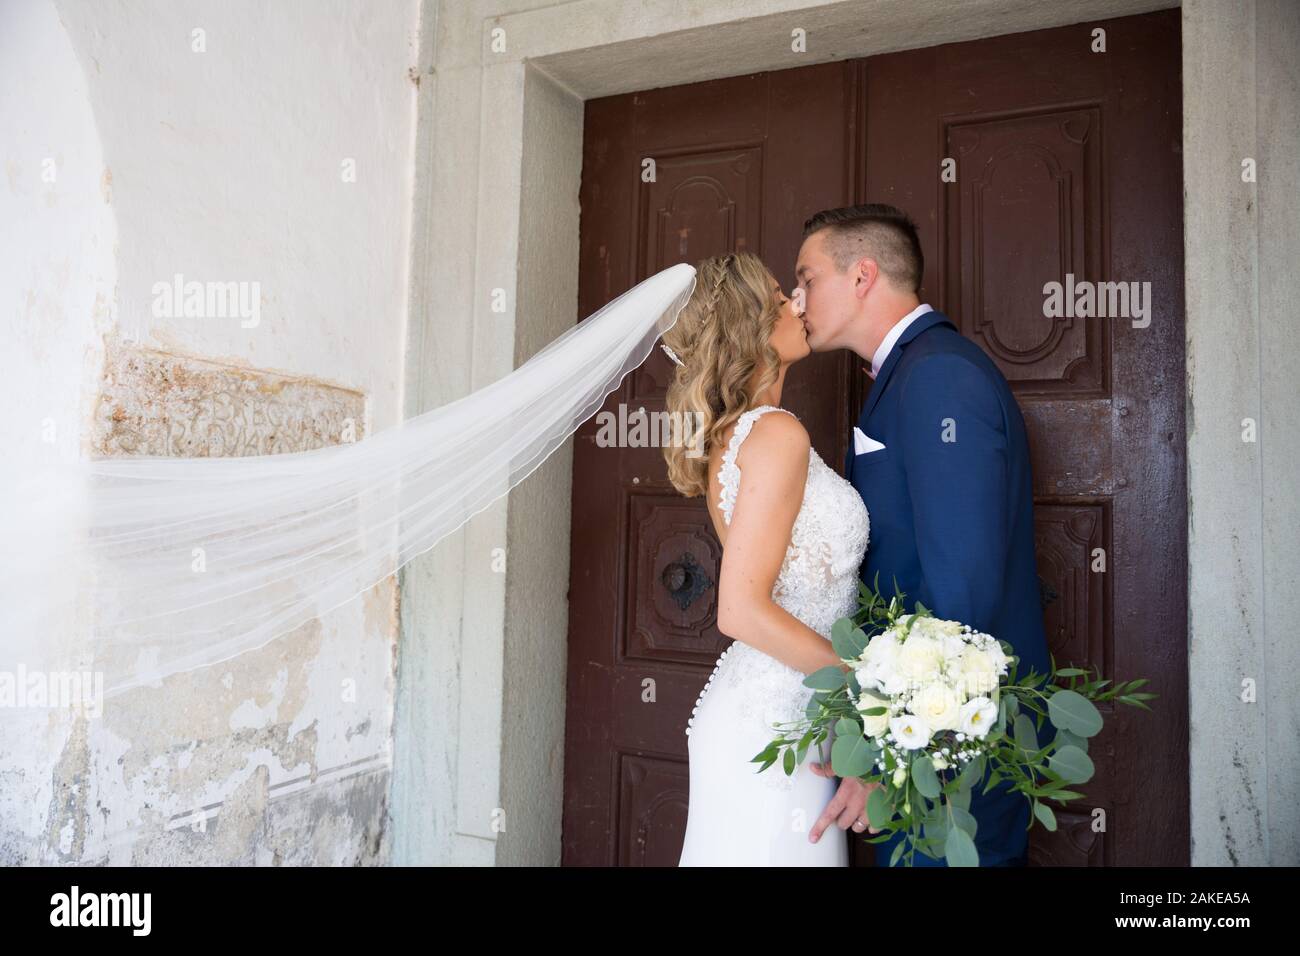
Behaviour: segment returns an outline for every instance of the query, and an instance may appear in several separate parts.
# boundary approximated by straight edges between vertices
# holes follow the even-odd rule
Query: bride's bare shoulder
[[[803,480],[808,468],[811,444],[806,427],[793,415],[774,409],[753,418],[733,460],[743,475],[747,474],[752,479],[776,479],[774,485],[792,488],[795,483]],[[723,457],[741,421],[737,420],[725,429],[717,446],[711,451],[708,469],[709,511],[721,540],[725,545],[726,530],[720,507]]]
[[[748,435],[741,444],[736,456],[737,464],[743,468],[747,462],[750,466],[771,467],[792,466],[802,461],[805,466],[810,446],[810,437],[806,428],[798,418],[781,410],[773,410],[757,417],[753,422]]]
[[[801,451],[806,452],[810,445],[810,439],[806,428],[796,416],[779,409],[773,409],[753,418],[749,425],[748,433],[741,442],[735,454],[735,463],[739,466],[749,462],[752,468],[759,460],[777,457],[791,457],[797,461]],[[709,457],[709,475],[715,479],[721,468],[723,457],[742,421],[738,419],[727,426]]]

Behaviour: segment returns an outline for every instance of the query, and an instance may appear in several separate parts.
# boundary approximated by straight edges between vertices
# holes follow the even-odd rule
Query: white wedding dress
[[[805,674],[737,639],[721,654],[688,722],[689,785],[688,820],[679,866],[848,866],[848,848],[843,830],[833,823],[814,844],[807,835],[835,794],[839,780],[815,774],[808,764],[820,761],[814,744],[791,776],[786,775],[779,761],[760,773],[752,759],[779,733],[771,724],[800,720],[813,691],[802,684]],[[811,449],[804,495],[772,594],[773,601],[828,640],[833,622],[856,611],[858,570],[868,545],[869,514],[858,492]],[[738,420],[720,468],[720,511],[729,526],[741,482],[735,456],[758,417],[769,411],[791,412],[766,404],[747,411]],[[833,736],[822,744],[828,762]]]

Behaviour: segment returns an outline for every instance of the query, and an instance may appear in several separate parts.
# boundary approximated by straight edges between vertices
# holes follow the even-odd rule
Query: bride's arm
[[[810,444],[806,429],[794,418],[784,414],[767,414],[758,419],[736,455],[741,477],[723,554],[719,579],[718,626],[723,633],[807,674],[840,662],[828,641],[771,600],[771,594],[789,544],[793,526],[802,502],[809,464]]]

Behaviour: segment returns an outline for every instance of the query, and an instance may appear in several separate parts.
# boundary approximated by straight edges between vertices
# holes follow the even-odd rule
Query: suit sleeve
[[[909,370],[900,396],[901,438],[905,476],[913,510],[917,549],[923,579],[919,594],[907,596],[921,601],[939,617],[958,621],[988,632],[1004,597],[1009,535],[1008,506],[1009,456],[1008,436],[998,392],[986,372],[958,354],[942,353],[924,356]]]

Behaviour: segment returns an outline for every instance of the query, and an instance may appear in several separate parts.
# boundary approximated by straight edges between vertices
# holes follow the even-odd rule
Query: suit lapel
[[[934,326],[945,323],[955,328],[951,320],[944,314],[937,310],[933,310],[916,319],[901,336],[887,358],[872,386],[859,421],[861,425],[870,417],[902,355],[903,349],[920,335]]]

